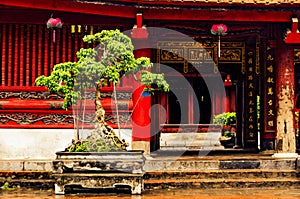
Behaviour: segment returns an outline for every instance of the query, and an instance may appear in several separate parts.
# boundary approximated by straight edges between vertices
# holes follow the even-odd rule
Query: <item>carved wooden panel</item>
[[[244,63],[245,45],[243,42],[221,42],[221,56],[219,59],[217,56],[217,43],[203,43],[187,41],[163,41],[158,43],[157,58],[157,62],[161,64],[165,64],[175,69],[179,72],[184,73],[193,73],[197,72],[197,68],[201,66],[201,72],[208,73],[217,72],[216,68],[219,63]]]
[[[257,77],[255,72],[256,62],[256,55],[255,50],[248,50],[246,53],[246,77],[245,99],[245,125],[244,123],[245,129],[245,133],[244,137],[245,147],[256,147],[257,145],[258,138],[257,131],[257,90],[256,79]]]
[[[266,60],[265,77],[266,78],[264,78],[266,91],[264,93],[264,103],[265,107],[264,111],[265,119],[264,128],[264,132],[267,133],[263,135],[263,137],[268,138],[275,138],[276,124],[276,71],[275,52],[275,48],[271,48],[269,45],[267,48]]]

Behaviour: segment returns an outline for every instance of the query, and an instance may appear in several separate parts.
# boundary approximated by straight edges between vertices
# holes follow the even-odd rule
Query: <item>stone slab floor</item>
[[[120,199],[184,199],[300,199],[300,189],[259,189],[213,189],[201,190],[197,189],[171,190],[157,190],[147,191],[142,195],[124,195],[120,194],[100,195],[55,195],[51,190],[47,191],[40,191],[27,189],[25,190],[17,189],[19,190],[4,191],[0,192],[0,199]]]

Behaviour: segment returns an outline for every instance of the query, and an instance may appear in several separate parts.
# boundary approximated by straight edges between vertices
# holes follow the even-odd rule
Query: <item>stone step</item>
[[[144,181],[145,189],[159,189],[182,188],[202,188],[200,189],[207,188],[265,188],[269,187],[276,188],[299,188],[300,184],[300,178],[280,178],[282,179],[274,178],[253,178],[233,179],[229,179],[223,178],[221,179],[162,179],[158,180],[154,179],[148,179]]]
[[[280,179],[285,178],[298,178],[300,177],[300,173],[295,170],[280,170],[282,171],[274,170],[254,170],[250,169],[252,170],[210,170],[212,171],[205,170],[183,171],[163,171],[147,172],[144,177],[144,179],[149,180],[167,180],[171,179],[175,180],[186,179],[243,179],[266,178],[264,179],[272,178],[276,178]]]
[[[53,177],[51,172],[49,171],[9,171],[4,170],[0,171],[0,187],[2,186],[6,183],[8,183],[8,187],[12,188],[15,187],[22,187],[38,189],[50,189],[54,188],[55,179]]]
[[[21,187],[22,188],[32,188],[37,190],[40,189],[46,190],[50,189],[54,189],[55,180],[53,179],[33,179],[29,180],[25,179],[16,179],[4,182],[2,182],[0,180],[0,187],[1,187],[7,182],[8,182],[8,186],[11,188]]]
[[[200,149],[206,147],[222,146],[221,145],[219,139],[221,135],[221,132],[198,133],[190,133],[186,132],[184,133],[161,133],[160,142],[160,148],[171,147],[197,147]]]
[[[238,157],[230,159],[224,159],[227,157],[216,157],[210,156],[208,157],[186,157],[188,158],[177,157],[177,159],[173,157],[172,158],[168,157],[154,158],[148,158],[144,166],[144,170],[148,172],[157,171],[185,171],[206,170],[210,171],[217,170],[227,170],[244,169],[275,170],[295,170],[297,166],[296,159],[276,159],[271,157],[261,158],[260,159],[255,157],[248,158]]]
[[[38,189],[53,189],[54,187],[55,180],[52,176],[52,175],[51,171],[9,171],[4,170],[0,171],[0,187],[1,187],[6,183],[8,183],[8,187],[13,188],[18,187],[22,187]]]
[[[0,179],[8,178],[13,179],[51,179],[52,177],[52,172],[50,171],[22,171],[24,170],[17,171],[5,170],[1,170],[0,173]]]

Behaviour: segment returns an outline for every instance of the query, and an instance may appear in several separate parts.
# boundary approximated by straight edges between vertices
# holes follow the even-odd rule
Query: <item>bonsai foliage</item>
[[[77,53],[77,61],[61,63],[55,65],[50,76],[41,76],[36,79],[36,85],[41,86],[45,86],[51,93],[55,93],[64,97],[64,103],[62,108],[66,110],[70,108],[72,104],[78,103],[76,102],[82,99],[81,91],[90,88],[96,88],[95,92],[96,118],[95,116],[96,125],[95,129],[87,141],[77,140],[73,140],[73,144],[67,149],[73,151],[96,151],[104,149],[100,145],[111,145],[112,150],[119,148],[125,150],[127,146],[125,142],[120,140],[114,133],[112,128],[104,121],[104,116],[105,112],[100,101],[100,89],[108,83],[117,84],[124,75],[140,73],[139,75],[141,83],[145,85],[145,89],[149,91],[153,90],[152,85],[156,85],[156,90],[169,91],[169,85],[165,80],[163,74],[155,74],[149,71],[152,66],[149,58],[143,57],[136,59],[133,53],[134,47],[130,38],[122,33],[118,30],[104,30],[93,35],[88,35],[83,38],[83,41],[90,44],[91,48],[82,48]],[[109,150],[106,146],[104,150]]]

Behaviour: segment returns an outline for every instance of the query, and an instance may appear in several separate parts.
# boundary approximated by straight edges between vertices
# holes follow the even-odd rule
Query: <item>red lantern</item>
[[[213,25],[211,29],[211,33],[214,35],[218,35],[218,57],[220,57],[220,36],[225,36],[227,33],[227,26],[223,24],[216,24],[214,25]]]
[[[224,86],[231,86],[232,85],[232,81],[230,75],[231,74],[227,74],[226,78],[224,82]]]
[[[55,43],[55,30],[58,28],[62,28],[62,26],[63,24],[59,18],[53,18],[51,17],[47,22],[47,28],[51,28],[53,31],[53,43]]]

